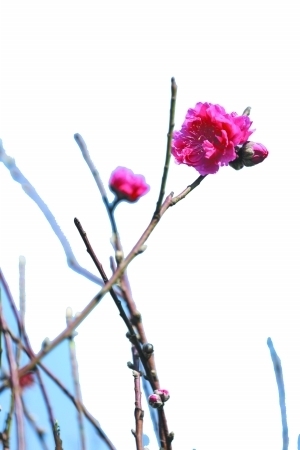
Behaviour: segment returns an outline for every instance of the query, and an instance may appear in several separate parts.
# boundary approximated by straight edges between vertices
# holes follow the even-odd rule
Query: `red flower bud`
[[[35,380],[34,381],[34,376],[33,372],[29,372],[23,375],[23,376],[19,378],[19,383],[20,387],[24,389],[25,388],[30,387],[34,384]]]
[[[155,394],[159,395],[162,401],[165,402],[170,398],[169,391],[165,389],[157,389],[159,390],[155,390],[154,393]]]
[[[158,408],[162,406],[163,404],[163,402],[160,396],[161,395],[155,394],[151,394],[148,398],[149,404],[154,408]]]
[[[239,153],[240,156],[244,165],[248,167],[250,167],[260,163],[268,156],[268,150],[262,144],[253,142],[251,141],[247,141],[242,147]]]
[[[140,197],[144,195],[149,191],[150,187],[146,182],[144,176],[134,174],[131,170],[124,167],[117,167],[112,173],[109,182],[109,187],[116,195],[120,200],[126,200],[130,202],[136,202]]]

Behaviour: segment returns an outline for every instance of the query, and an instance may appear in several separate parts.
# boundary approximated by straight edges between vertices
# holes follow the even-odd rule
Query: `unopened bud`
[[[229,161],[229,165],[234,169],[237,170],[241,170],[244,166],[244,164],[240,157],[238,156],[236,159],[230,162]]]
[[[50,342],[51,342],[49,338],[50,337],[47,337],[43,340],[42,345],[42,349],[43,349],[49,346]]]
[[[115,253],[115,257],[118,264],[123,260],[124,256],[123,252],[121,250],[117,250]]]
[[[172,442],[174,439],[175,433],[174,432],[170,432],[168,436],[168,442]]]
[[[248,106],[247,109],[246,107],[242,114],[244,116],[250,116],[251,109],[252,108]]]
[[[148,401],[151,407],[152,406],[154,408],[161,408],[159,407],[163,406],[163,402],[158,394],[152,394],[148,397]]]
[[[136,325],[137,324],[141,322],[142,321],[142,317],[140,312],[138,311],[136,311],[133,315],[131,319],[132,324]]]
[[[239,155],[243,163],[246,167],[250,167],[258,164],[264,161],[264,160],[268,155],[268,151],[264,145],[250,141],[247,141],[242,147],[239,152]]]
[[[27,373],[26,373],[21,377],[19,379],[19,384],[22,389],[24,389],[33,385],[35,381],[34,377],[34,373],[35,372],[31,371]]]
[[[73,317],[73,312],[71,307],[67,307],[66,312],[66,317],[67,321],[72,319]]]
[[[142,348],[144,353],[144,354],[149,355],[150,355],[154,352],[154,348],[152,344],[148,343],[144,343]]]
[[[169,391],[165,389],[159,389],[154,391],[155,394],[159,395],[162,401],[165,402],[170,398]]]

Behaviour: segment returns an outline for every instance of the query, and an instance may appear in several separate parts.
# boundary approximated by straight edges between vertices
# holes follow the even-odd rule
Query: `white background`
[[[178,86],[176,129],[180,128],[187,110],[200,101],[219,103],[229,111],[241,112],[252,105],[253,141],[262,142],[271,154],[263,164],[237,172],[228,167],[209,177],[183,201],[167,212],[149,240],[148,249],[130,265],[129,274],[135,299],[143,316],[149,341],[154,344],[161,384],[172,392],[166,410],[169,426],[175,433],[174,450],[260,449],[269,450],[281,447],[281,424],[277,388],[266,339],[270,335],[282,361],[285,380],[291,449],[296,449],[300,425],[299,224],[299,47],[298,4],[291,0],[283,2],[184,1],[46,2],[28,0],[24,2],[1,2],[0,136],[7,151],[53,212],[81,264],[97,274],[73,223],[75,215],[81,222],[109,274],[110,229],[97,188],[73,138],[74,132],[82,134],[105,184],[115,166],[122,165],[144,175],[152,190],[135,205],[121,204],[116,214],[126,255],[148,224],[157,199],[165,152],[168,120],[171,76],[175,76]],[[26,255],[27,325],[36,352],[46,335],[53,339],[65,326],[65,308],[70,305],[76,313],[100,290],[95,285],[67,268],[62,247],[38,208],[1,165],[0,170],[0,264],[14,295],[18,299],[18,256]],[[81,383],[85,402],[119,450],[133,449],[133,379],[125,364],[130,358],[130,347],[124,336],[126,331],[110,297],[106,297],[79,329],[77,341]],[[172,163],[167,190],[178,193],[198,176],[194,169]],[[148,417],[145,421],[145,432],[151,436],[150,450],[157,449]]]

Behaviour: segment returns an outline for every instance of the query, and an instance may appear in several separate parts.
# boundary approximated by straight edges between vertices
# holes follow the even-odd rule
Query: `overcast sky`
[[[241,112],[248,106],[252,106],[253,140],[264,144],[271,154],[263,164],[237,172],[227,166],[208,178],[183,201],[167,212],[149,240],[147,250],[130,265],[129,275],[135,300],[142,313],[148,338],[154,344],[160,383],[171,391],[171,398],[166,407],[169,428],[175,432],[174,450],[259,449],[269,450],[281,447],[281,423],[276,382],[266,341],[270,335],[282,361],[285,380],[291,449],[296,449],[300,425],[299,226],[298,202],[299,180],[299,45],[298,4],[294,1],[277,2],[203,1],[86,1],[44,2],[28,0],[24,2],[1,2],[0,57],[0,135],[5,149],[48,205],[69,241],[79,263],[92,272],[97,274],[73,223],[75,215],[81,221],[102,263],[109,274],[110,228],[97,188],[73,138],[74,133],[82,134],[105,185],[113,169],[120,165],[144,175],[151,188],[150,193],[135,204],[121,204],[116,213],[125,253],[129,252],[150,221],[157,200],[165,153],[170,95],[170,79],[173,75],[179,85],[175,129],[180,128],[187,110],[200,101],[221,104],[229,112]],[[18,300],[18,255],[26,256],[27,328],[36,352],[45,336],[53,338],[65,327],[65,310],[68,305],[79,312],[99,290],[97,285],[68,269],[62,247],[41,212],[1,163],[0,168],[0,265],[14,295]],[[126,330],[111,299],[108,295],[80,327],[77,342],[82,390],[85,404],[97,418],[118,449],[133,449],[135,445],[130,429],[134,427],[133,378],[125,363],[130,359],[130,347],[125,337]],[[197,177],[195,169],[176,165],[172,161],[167,190],[178,193]],[[145,432],[151,437],[150,450],[157,449],[148,417],[145,421]]]

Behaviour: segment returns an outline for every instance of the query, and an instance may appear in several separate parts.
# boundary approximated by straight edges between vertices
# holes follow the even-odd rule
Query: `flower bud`
[[[134,174],[131,170],[124,167],[117,167],[112,173],[109,181],[109,185],[110,189],[114,192],[119,200],[126,200],[130,202],[136,202],[140,197],[144,195],[149,191],[150,187],[146,182],[144,176]]]
[[[154,408],[158,408],[162,406],[163,406],[163,402],[160,396],[161,395],[156,394],[152,394],[148,397],[148,401],[151,407],[152,406]]]
[[[251,141],[247,141],[242,147],[240,150],[239,155],[243,163],[246,167],[250,167],[260,163],[268,156],[268,150],[262,144],[253,142]]]
[[[233,169],[237,170],[241,170],[244,166],[243,162],[240,157],[237,157],[236,159],[230,162],[229,163],[229,167],[230,165]]]
[[[33,385],[35,380],[34,379],[34,374],[31,370],[31,372],[26,373],[21,377],[19,379],[19,384],[22,389],[29,387]]]
[[[149,343],[145,343],[142,348],[144,353],[147,355],[151,355],[154,351],[154,349],[153,345]]]
[[[159,390],[155,390],[154,393],[155,394],[159,395],[162,401],[165,402],[170,398],[169,391],[165,389],[157,389]]]

